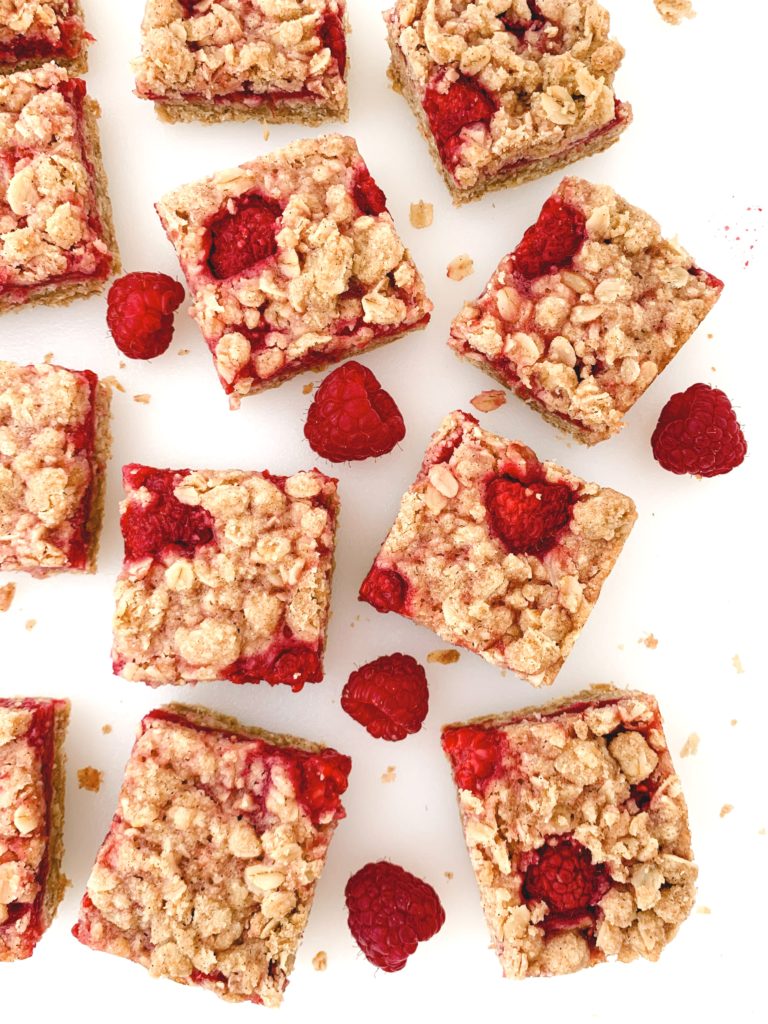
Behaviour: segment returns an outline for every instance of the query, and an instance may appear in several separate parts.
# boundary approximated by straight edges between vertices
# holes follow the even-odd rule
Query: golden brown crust
[[[0,74],[9,74],[14,72],[33,69],[41,66],[52,59],[61,67],[66,69],[70,74],[84,74],[88,68],[88,47],[91,40],[83,33],[78,54],[70,59],[63,59],[59,56],[45,57],[7,64],[0,63]],[[36,12],[42,16],[46,25],[53,9],[58,5],[58,0],[22,0],[21,8],[28,7],[28,12],[22,9],[21,13],[34,21]],[[81,0],[72,0],[72,9],[71,16],[79,19],[84,25],[84,17]],[[0,27],[4,16],[7,18],[7,13],[3,8],[2,0],[0,0]],[[19,0],[14,0],[14,13],[19,14]],[[61,16],[54,10],[54,15]]]
[[[91,541],[88,556],[88,571],[92,573],[96,571],[103,519],[106,485],[106,471],[112,448],[112,436],[110,427],[111,387],[100,380],[96,388],[95,404],[94,454],[91,508],[87,530]]]
[[[68,881],[61,868],[64,851],[64,836],[66,757],[64,746],[71,708],[69,700],[60,703],[55,712],[54,755],[54,765],[50,811],[50,829],[48,853],[48,875],[45,898],[45,928],[49,925],[53,919],[64,894]]]
[[[235,736],[254,737],[276,746],[296,748],[310,753],[319,753],[328,748],[327,744],[306,740],[290,734],[271,732],[256,726],[245,725],[235,718],[199,705],[192,705],[178,702],[165,705],[161,710],[182,716],[192,724],[205,727],[231,731]]]

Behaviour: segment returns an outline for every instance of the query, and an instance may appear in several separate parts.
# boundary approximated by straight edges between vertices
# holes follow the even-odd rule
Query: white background
[[[127,391],[114,397],[114,445],[99,573],[39,581],[17,574],[17,599],[0,621],[0,693],[71,697],[65,869],[72,882],[54,924],[29,962],[0,966],[2,1019],[41,1019],[71,1010],[81,1023],[175,1016],[193,1022],[258,1019],[274,1011],[221,1004],[209,993],[155,980],[127,961],[88,951],[69,935],[93,858],[109,823],[135,727],[144,712],[171,699],[201,702],[259,725],[322,740],[353,756],[346,820],[337,832],[280,1020],[388,1021],[418,1016],[632,1022],[677,1009],[763,1020],[768,850],[765,769],[766,720],[764,511],[766,218],[765,162],[757,157],[764,118],[762,75],[768,17],[756,0],[743,4],[737,32],[719,0],[696,0],[699,18],[675,28],[662,23],[650,0],[612,0],[614,31],[628,50],[617,91],[634,105],[635,123],[615,148],[576,167],[577,173],[609,184],[659,218],[727,288],[714,313],[631,414],[622,436],[590,450],[568,442],[515,398],[481,422],[584,476],[628,493],[639,505],[640,519],[579,642],[551,691],[539,693],[464,651],[455,666],[427,665],[432,702],[424,730],[400,744],[374,740],[339,709],[339,693],[353,667],[397,649],[420,658],[444,645],[425,630],[356,602],[357,589],[441,418],[493,382],[451,355],[445,344],[450,320],[534,219],[560,174],[455,210],[403,100],[388,89],[381,0],[351,0],[351,117],[349,125],[423,274],[436,308],[430,328],[363,357],[402,408],[408,432],[402,447],[381,460],[340,467],[342,511],[325,682],[293,695],[287,688],[216,683],[154,690],[112,677],[109,654],[112,585],[122,558],[118,522],[120,467],[130,460],[171,467],[268,469],[287,474],[317,463],[303,436],[306,375],[244,402],[240,412],[230,412],[196,325],[180,312],[172,349],[154,362],[125,366],[106,330],[103,296],[61,310],[37,308],[1,318],[0,357],[33,363],[52,351],[58,363],[118,377]],[[676,761],[687,794],[700,873],[699,906],[658,964],[606,965],[565,978],[506,983],[489,945],[438,735],[441,723],[564,695],[599,680],[647,689],[659,697],[673,754],[693,731],[702,736],[698,756]],[[152,205],[167,189],[256,156],[306,133],[300,126],[277,126],[265,142],[260,124],[165,126],[133,95],[129,60],[138,50],[142,0],[85,1],[88,26],[98,41],[90,50],[89,90],[103,106],[102,139],[125,269],[179,272]],[[437,887],[448,917],[441,934],[420,949],[400,975],[379,973],[360,955],[346,927],[343,891],[347,877],[367,861],[384,857],[401,863]],[[724,387],[737,408],[751,446],[747,463],[729,476],[707,481],[670,476],[653,462],[648,440],[666,398],[698,380]],[[416,232],[408,222],[409,204],[419,198],[435,203],[434,227]],[[459,284],[445,278],[448,259],[466,251],[475,260],[475,274]],[[77,790],[76,770],[88,764],[105,771],[99,795]],[[316,974],[310,960],[321,949],[328,952],[328,971]],[[379,781],[388,765],[397,766],[394,784]],[[659,639],[655,650],[638,642],[651,632]],[[134,404],[136,393],[152,395],[150,405]]]

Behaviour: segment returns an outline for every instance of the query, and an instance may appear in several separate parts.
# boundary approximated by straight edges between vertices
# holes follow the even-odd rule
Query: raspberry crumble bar
[[[340,798],[347,786],[352,761],[334,750],[289,736],[273,735],[202,708],[176,704],[153,711],[144,718],[126,770],[116,813],[91,873],[74,934],[84,945],[133,960],[157,976],[207,988],[227,1000],[279,1006],[291,971],[334,830],[344,813]]]
[[[513,253],[504,257],[480,298],[466,304],[453,323],[449,343],[458,355],[479,366],[557,426],[585,444],[594,444],[620,432],[625,415],[698,327],[720,297],[724,283],[700,268],[677,242],[664,239],[657,221],[619,197],[611,188],[567,177],[545,204],[540,215]]]
[[[448,416],[432,439],[415,482],[403,498],[397,518],[361,588],[359,597],[381,612],[395,611],[436,632],[444,640],[473,651],[495,666],[511,670],[535,687],[552,684],[588,617],[637,517],[634,503],[621,493],[584,481],[552,462],[540,462],[530,448],[482,429],[475,418],[461,411]]]
[[[299,691],[305,683],[322,681],[338,505],[336,481],[315,470],[281,478],[267,472],[162,470],[133,464],[122,470],[126,497],[120,509],[125,548],[124,566],[116,587],[113,658],[115,674],[152,685],[227,679],[236,683],[287,684]]]
[[[65,780],[63,747],[70,707],[67,700],[24,698],[0,698],[0,962],[25,959],[31,956],[37,943],[52,921],[63,894],[66,882],[60,868],[63,851],[64,789]]]
[[[39,66],[49,61],[54,61],[72,73],[81,73],[87,70],[87,45],[92,39],[85,30],[81,0],[0,0],[0,73]]]
[[[211,349],[221,382],[235,407],[241,396],[273,387],[303,371],[317,369],[393,340],[409,331],[426,326],[432,307],[411,257],[399,239],[383,195],[370,174],[353,139],[334,134],[294,143],[282,150],[170,193],[157,204],[158,213],[178,256],[194,299],[191,311]]]
[[[33,304],[62,304],[101,291],[108,278],[120,268],[97,128],[98,104],[86,95],[85,82],[51,63],[39,69],[0,77],[0,313]]]
[[[62,570],[95,570],[104,504],[105,471],[112,443],[109,427],[110,389],[90,371],[75,371],[49,364],[22,366],[0,361],[0,569],[25,570],[39,576]]]
[[[656,699],[647,694],[598,686],[544,706],[444,727],[442,740],[458,790],[460,813],[492,940],[506,977],[518,978],[567,974],[614,958],[626,963],[640,957],[655,961],[689,914],[695,899],[696,867],[693,863],[687,810],[679,779],[675,773]]]
[[[142,27],[142,56],[134,63],[138,97],[153,100],[161,120],[212,122],[256,118],[272,123],[290,121],[313,125],[331,119],[346,121],[348,110],[347,81],[347,0],[186,0],[147,0]]]
[[[633,118],[630,106],[616,99],[612,82],[624,56],[623,48],[609,37],[610,17],[601,5],[591,0],[399,0],[384,14],[392,57],[389,73],[395,88],[408,100],[456,204],[473,200],[489,191],[535,179],[586,156],[601,152],[616,142]]]

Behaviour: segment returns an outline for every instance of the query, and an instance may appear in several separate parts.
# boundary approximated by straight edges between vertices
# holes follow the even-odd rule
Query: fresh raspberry
[[[277,224],[281,211],[277,204],[257,195],[251,195],[240,201],[234,213],[227,209],[209,224],[210,240],[208,263],[212,273],[218,279],[225,279],[242,273],[275,253],[277,246],[275,235]]]
[[[185,292],[181,284],[165,274],[148,272],[132,272],[114,281],[108,293],[107,325],[120,351],[130,358],[141,359],[151,359],[166,351],[172,339],[174,324],[174,313],[184,300]]]
[[[586,236],[586,224],[584,215],[580,210],[566,203],[559,196],[552,196],[545,202],[537,222],[527,230],[513,255],[515,270],[527,280],[538,278],[558,268],[567,266],[582,246]]]
[[[523,882],[523,893],[526,900],[533,902],[544,901],[554,913],[571,913],[584,910],[598,903],[612,886],[603,864],[593,865],[591,853],[573,838],[559,838],[550,841],[534,853],[534,858],[527,868]]]
[[[343,817],[344,813],[339,799],[347,789],[352,763],[349,757],[330,751],[324,751],[318,754],[307,757],[302,763],[297,789],[297,797],[307,810],[315,824],[335,818]]]
[[[278,655],[267,675],[267,681],[276,684],[283,684],[290,685],[296,690],[300,690],[305,682],[319,682],[323,679],[321,660],[317,651],[307,647],[295,647],[284,651]]]
[[[342,693],[341,704],[344,711],[363,726],[375,738],[397,741],[420,730],[428,710],[428,689],[425,671],[413,657],[399,653],[380,657],[351,673]]]
[[[512,554],[543,554],[555,544],[558,534],[571,521],[573,493],[567,485],[559,483],[555,484],[542,481],[525,484],[513,476],[504,474],[491,479],[486,486],[485,501],[490,527]]]
[[[353,195],[358,206],[363,213],[376,217],[386,210],[387,201],[385,194],[376,183],[367,168],[363,168],[358,174],[353,190]]]
[[[205,509],[184,504],[175,497],[174,492],[176,474],[168,471],[154,471],[138,466],[127,466],[124,471],[124,478],[127,485],[135,489],[143,487],[150,493],[146,501],[130,499],[126,504],[121,517],[126,559],[154,557],[170,547],[181,549],[186,555],[193,555],[197,548],[212,541],[214,537],[213,520],[209,512]]]
[[[730,401],[723,391],[700,383],[691,386],[685,391],[672,396],[663,409],[651,440],[653,454],[662,467],[676,474],[692,474],[704,477],[712,477],[730,472],[744,461],[747,451],[747,443]]]
[[[329,13],[325,17],[320,28],[320,37],[324,46],[330,49],[332,57],[337,61],[339,73],[343,78],[345,73],[347,60],[347,53],[346,38],[342,21],[338,15]]]
[[[496,106],[492,99],[472,78],[461,76],[451,84],[446,92],[441,92],[435,82],[429,84],[423,103],[432,132],[442,155],[450,158],[455,145],[453,141],[464,127],[476,123],[488,124],[496,111]]]
[[[367,864],[348,880],[345,890],[349,929],[369,962],[389,973],[401,970],[420,942],[427,941],[439,931],[445,920],[445,914],[437,893],[430,885],[397,865],[382,861]]]
[[[442,745],[451,762],[455,780],[458,787],[472,792],[480,796],[497,771],[504,753],[504,743],[502,735],[495,731],[469,726],[446,730],[442,738]]]
[[[311,447],[317,454],[333,462],[356,461],[383,455],[391,451],[405,436],[405,428],[402,416],[392,397],[382,389],[376,377],[369,369],[353,360],[339,367],[326,377],[318,389],[309,410],[304,432]]]
[[[363,582],[359,592],[359,599],[365,601],[381,612],[385,613],[391,611],[399,612],[404,607],[407,595],[408,586],[406,581],[398,572],[374,565]]]

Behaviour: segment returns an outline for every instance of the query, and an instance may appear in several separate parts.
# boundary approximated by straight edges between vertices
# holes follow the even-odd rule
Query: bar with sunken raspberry
[[[86,94],[85,82],[51,63],[40,68],[0,77],[0,305],[0,313],[36,304],[64,304],[102,290],[108,278],[119,270],[119,259],[97,128],[98,104]]]
[[[65,772],[63,747],[70,707],[67,700],[22,697],[16,698],[0,697],[0,962],[25,959],[31,956],[37,943],[52,921],[64,891],[66,881],[62,872]]]
[[[553,683],[595,604],[637,517],[633,500],[609,488],[585,482],[552,462],[541,462],[529,447],[483,430],[473,416],[455,411],[444,420],[431,440],[417,478],[402,500],[398,516],[362,585],[359,597],[381,612],[394,611],[432,630],[446,641],[471,650],[499,668],[510,669],[535,687]]]
[[[640,957],[655,962],[694,906],[696,870],[693,861],[686,803],[671,758],[656,698],[644,693],[598,686],[542,707],[496,715],[444,727],[441,742],[452,767],[466,841],[495,951],[500,959],[505,977],[518,978],[567,974],[614,958],[626,963]]]
[[[348,108],[346,35],[348,28],[346,0],[258,0],[220,0],[212,5],[208,0],[147,0],[142,27],[142,54],[134,63],[137,96],[154,101],[157,114],[162,120],[215,122],[256,118],[270,123],[295,122],[312,125],[329,120],[347,120]]]
[[[720,297],[724,283],[700,268],[677,242],[664,239],[657,221],[616,194],[611,188],[571,177],[563,180],[515,251],[503,258],[480,298],[466,304],[453,323],[449,343],[457,354],[490,374],[559,428],[589,446],[620,432],[624,417],[699,326]]]
[[[384,15],[392,58],[389,72],[394,88],[402,93],[412,109],[456,204],[476,199],[489,191],[529,181],[612,146],[632,121],[632,108],[616,98],[612,85],[625,51],[610,35],[610,14],[594,0],[400,0]]]
[[[157,205],[157,211],[177,254],[194,300],[191,310],[211,350],[221,382],[235,407],[242,396],[277,385],[303,371],[317,369],[385,343],[427,324],[432,306],[426,296],[422,279],[398,236],[383,194],[370,174],[353,139],[334,134],[293,143],[286,148],[168,194]]]
[[[93,38],[86,32],[81,0],[0,0],[0,73],[29,69],[53,60],[73,74],[87,71],[87,47]]]
[[[120,509],[126,556],[116,589],[113,659],[115,673],[153,686],[224,679],[237,683],[289,684],[294,690],[322,679],[338,508],[337,481],[315,470],[280,477],[267,472],[166,470],[131,464],[122,470],[126,497]]]
[[[126,769],[116,813],[92,870],[73,935],[88,947],[130,959],[148,969],[151,974],[211,990],[224,999],[279,1006],[288,981],[335,828],[345,814],[341,801],[351,768],[351,759],[331,749],[290,736],[271,734],[202,708],[175,704],[151,712],[143,720]]]
[[[41,577],[61,570],[95,571],[104,506],[105,471],[110,452],[110,389],[90,371],[76,371],[46,363],[25,367],[0,360],[0,570],[24,570]]]

